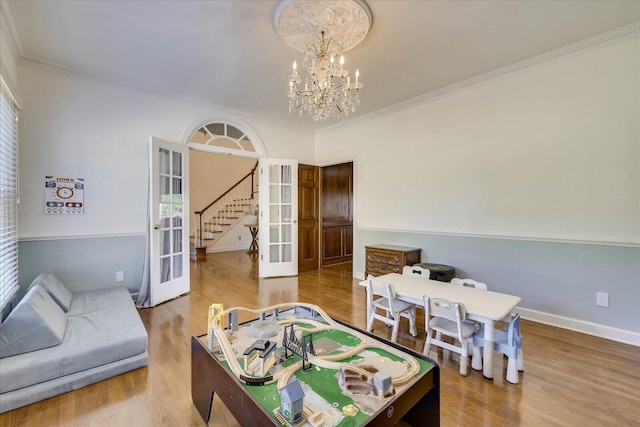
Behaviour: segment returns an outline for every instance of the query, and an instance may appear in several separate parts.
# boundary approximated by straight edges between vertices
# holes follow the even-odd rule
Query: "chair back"
[[[451,281],[451,284],[461,286],[470,287],[483,290],[487,290],[488,289],[487,284],[470,279],[453,278]]]
[[[417,265],[413,265],[415,266],[404,266],[403,269],[402,274],[405,275],[413,275],[428,279],[430,278],[430,270]]]
[[[507,341],[508,345],[515,347],[522,348],[522,337],[519,326],[520,320],[520,313],[516,313],[509,325],[507,332]]]
[[[466,318],[466,308],[464,304],[456,302],[451,302],[447,300],[438,298],[430,298],[424,295],[425,317],[427,319],[431,316],[444,318],[458,323],[463,322]]]
[[[377,279],[371,275],[368,275],[366,287],[367,291],[367,295],[372,297],[375,296],[382,296],[393,300],[396,296],[395,288],[393,284],[389,283],[385,283]]]

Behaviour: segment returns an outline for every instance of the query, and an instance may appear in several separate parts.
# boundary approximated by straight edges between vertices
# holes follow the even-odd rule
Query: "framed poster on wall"
[[[84,178],[70,178],[50,176],[45,176],[45,196],[44,213],[48,215],[71,215],[84,213]]]

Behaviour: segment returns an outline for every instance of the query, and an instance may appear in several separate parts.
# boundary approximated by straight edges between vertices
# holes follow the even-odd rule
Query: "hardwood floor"
[[[225,307],[239,306],[256,307],[291,301],[307,301],[321,306],[331,315],[361,328],[365,327],[364,289],[351,276],[351,263],[300,274],[297,278],[258,280],[256,264],[245,251],[208,254],[207,262],[191,262],[191,294],[140,312],[149,335],[149,366],[102,382],[0,415],[0,426],[205,426],[204,422],[192,404],[190,392],[190,336],[206,333],[207,307],[214,302],[223,303]],[[460,377],[456,363],[439,352],[430,354],[441,365],[441,426],[619,426],[640,425],[640,348],[523,320],[521,326],[525,342],[525,372],[520,374],[520,384],[512,385],[503,380],[507,361],[496,355],[496,381],[488,381],[471,368],[468,377]],[[216,397],[209,426],[235,426],[239,424]],[[421,352],[424,341],[423,318],[419,318],[418,339],[408,335],[408,323],[401,326],[399,343]],[[390,339],[390,330],[380,323],[375,323],[374,333]]]

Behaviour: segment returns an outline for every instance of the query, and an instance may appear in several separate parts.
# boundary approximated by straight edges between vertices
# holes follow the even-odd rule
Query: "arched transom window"
[[[252,153],[257,153],[254,145],[249,138],[243,131],[228,123],[224,122],[213,122],[200,127],[191,137],[189,143],[208,147],[212,150],[205,150],[207,151],[230,152],[241,152],[245,154]]]

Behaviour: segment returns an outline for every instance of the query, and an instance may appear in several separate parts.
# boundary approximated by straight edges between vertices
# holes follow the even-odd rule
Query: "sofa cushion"
[[[116,309],[120,307],[131,306],[133,301],[131,295],[127,289],[123,287],[119,287],[79,293],[74,293],[69,309],[67,312],[67,317],[91,312]]]
[[[143,355],[147,352],[147,332],[133,303],[130,298],[127,305],[111,309],[79,314],[67,317],[66,329],[62,343],[55,347],[6,358],[0,364],[0,393],[3,393],[84,371],[88,371],[93,368],[136,356]]]
[[[50,347],[58,345],[62,342],[66,323],[66,315],[41,286],[37,285],[31,288],[0,326],[0,358],[4,358]]]
[[[38,285],[42,286],[49,294],[53,299],[61,308],[65,312],[68,310],[72,299],[72,294],[58,278],[51,273],[45,273],[40,273],[34,280],[30,286],[31,287]]]

